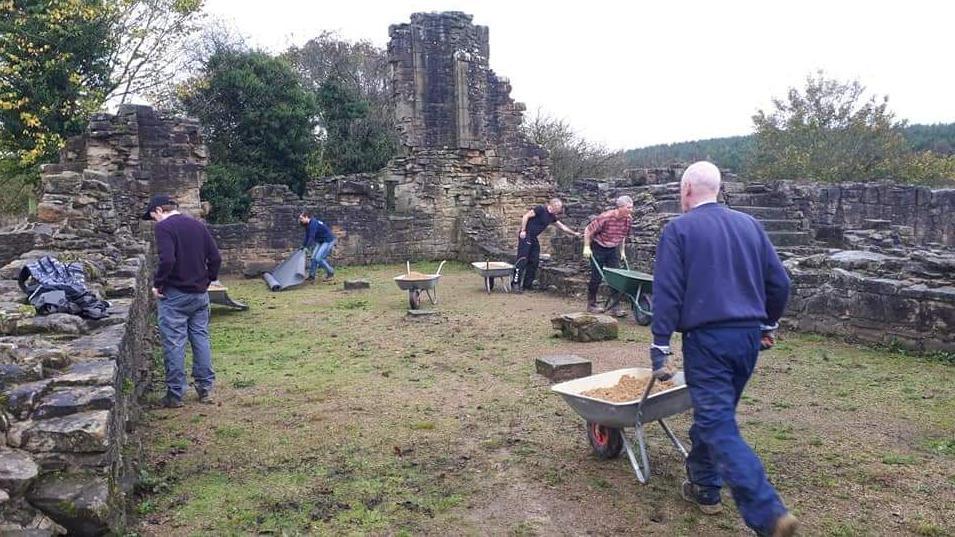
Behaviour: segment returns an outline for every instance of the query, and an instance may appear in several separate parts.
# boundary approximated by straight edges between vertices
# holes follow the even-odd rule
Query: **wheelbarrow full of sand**
[[[446,261],[442,261],[439,265],[437,271],[433,274],[424,274],[410,271],[410,261],[406,265],[407,269],[406,273],[393,278],[399,289],[408,291],[409,295],[409,305],[411,309],[415,310],[419,308],[421,303],[421,294],[423,290],[433,305],[438,304],[437,290],[437,286],[440,276],[440,271]]]
[[[631,368],[616,370],[573,380],[554,385],[551,389],[562,396],[567,403],[586,421],[586,433],[593,452],[600,459],[616,458],[624,448],[639,483],[646,484],[650,477],[650,466],[645,437],[645,425],[657,421],[675,448],[685,459],[689,454],[664,419],[684,412],[692,408],[689,391],[685,383],[683,372],[678,372],[668,384],[673,386],[651,394],[656,382],[649,368]],[[626,380],[638,390],[641,383],[647,383],[641,394],[628,401],[614,402],[583,393],[593,390],[617,387],[625,375],[632,377]]]

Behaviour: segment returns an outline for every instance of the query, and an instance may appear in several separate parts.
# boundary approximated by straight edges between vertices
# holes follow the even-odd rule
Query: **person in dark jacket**
[[[330,227],[307,211],[300,213],[299,223],[306,228],[302,248],[306,250],[312,249],[311,260],[308,269],[308,280],[315,280],[318,267],[321,266],[326,272],[324,279],[328,280],[334,277],[335,271],[327,260],[337,240]]]
[[[788,511],[768,479],[758,457],[740,435],[735,413],[743,390],[754,369],[759,351],[774,345],[773,331],[787,304],[791,281],[761,224],[752,217],[716,203],[721,181],[719,169],[709,162],[698,162],[687,168],[681,179],[681,203],[684,214],[667,224],[659,238],[654,275],[651,359],[654,377],[663,380],[670,378],[670,341],[673,331],[682,332],[685,378],[693,404],[692,449],[686,462],[687,478],[682,487],[682,496],[708,515],[721,512],[720,489],[727,485],[746,524],[762,536],[787,537],[796,532],[796,519]]]
[[[152,196],[142,217],[145,221],[151,219],[157,222],[154,231],[159,260],[152,291],[158,302],[159,326],[164,354],[166,381],[166,393],[162,401],[163,406],[174,408],[183,406],[182,400],[186,390],[185,357],[186,340],[190,343],[193,356],[192,374],[200,402],[210,404],[215,375],[213,370],[208,328],[209,322],[209,298],[207,290],[210,283],[218,279],[221,259],[216,243],[204,223],[179,212],[177,203],[167,195]]]
[[[581,234],[573,230],[558,220],[563,210],[563,202],[557,198],[553,198],[546,205],[538,205],[526,212],[522,217],[517,256],[511,286],[517,292],[532,289],[540,259],[540,245],[538,237],[550,224],[554,224],[560,229],[566,233],[579,237]]]

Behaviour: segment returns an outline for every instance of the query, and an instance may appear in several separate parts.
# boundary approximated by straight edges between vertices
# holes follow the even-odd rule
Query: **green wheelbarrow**
[[[606,312],[617,306],[624,296],[631,302],[635,321],[642,326],[648,326],[652,320],[652,288],[653,276],[642,272],[630,270],[628,262],[624,259],[625,269],[607,267],[603,268],[591,257],[591,261],[604,281],[613,291],[607,299],[604,308]]]

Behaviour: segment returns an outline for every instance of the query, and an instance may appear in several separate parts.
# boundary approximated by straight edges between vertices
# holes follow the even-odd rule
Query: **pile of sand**
[[[401,275],[401,278],[407,280],[423,280],[432,279],[433,275],[424,274],[416,271],[411,271],[411,272]]]
[[[638,378],[631,375],[623,375],[615,386],[610,387],[593,389],[582,392],[581,395],[616,403],[640,400],[650,379],[650,376]],[[651,391],[651,395],[674,387],[675,385],[671,380],[666,381],[656,381]]]

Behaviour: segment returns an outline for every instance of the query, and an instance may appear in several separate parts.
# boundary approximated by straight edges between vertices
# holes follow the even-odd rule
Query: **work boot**
[[[211,390],[203,390],[197,389],[198,398],[198,402],[204,404],[216,404],[212,394]]]
[[[787,513],[776,520],[771,536],[774,537],[789,537],[794,536],[798,527],[798,521],[791,513]]]
[[[599,314],[604,312],[603,308],[594,303],[590,303],[587,307],[587,311],[588,313]]]
[[[702,495],[699,487],[687,480],[682,483],[681,494],[682,498],[690,503],[696,504],[702,513],[709,515],[713,515],[721,513],[723,509],[719,495],[714,498],[706,498]]]
[[[328,281],[334,278],[335,273],[333,272],[329,272],[331,273],[326,273],[326,274],[323,279],[324,281]]]
[[[160,401],[160,405],[165,408],[180,408],[184,406],[183,402],[179,399],[171,395],[167,394]]]

